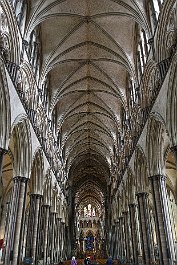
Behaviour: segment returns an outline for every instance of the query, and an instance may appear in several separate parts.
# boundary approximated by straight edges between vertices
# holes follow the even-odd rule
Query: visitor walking
[[[107,261],[106,264],[107,265],[113,265],[113,261],[111,256],[110,256]]]
[[[71,265],[77,265],[77,262],[74,256],[73,256],[71,261]]]

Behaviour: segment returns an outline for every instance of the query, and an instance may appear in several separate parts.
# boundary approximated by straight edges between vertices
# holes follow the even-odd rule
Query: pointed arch
[[[166,153],[169,146],[169,138],[167,132],[165,123],[163,119],[160,114],[156,113],[152,113],[150,116],[148,123],[147,138],[146,137],[147,154],[147,158],[150,175],[150,176],[157,175],[164,175],[165,159]]]
[[[177,104],[176,105],[177,99],[177,92],[176,88],[177,80],[177,74],[176,76],[177,70],[177,54],[176,54],[172,63],[171,71],[170,73],[167,97],[166,117],[167,126],[169,133],[170,138],[172,147],[177,145]]]
[[[44,173],[44,165],[43,154],[41,148],[38,148],[35,153],[33,160],[31,173],[30,182],[31,189],[31,193],[36,194],[42,194],[43,179]]]
[[[177,0],[167,0],[169,1],[164,1],[163,6],[159,20],[159,24],[157,30],[155,41],[156,59],[157,62],[160,62],[168,58],[170,54],[169,53],[167,47],[168,37],[169,33],[167,27],[168,27],[171,16],[172,11],[173,13],[173,8],[176,1]],[[171,33],[173,33],[172,31]],[[174,33],[175,35],[175,32]],[[170,37],[171,39],[171,36]]]
[[[127,181],[128,193],[128,201],[129,203],[133,203],[135,199],[135,178],[133,174],[132,169],[129,167],[128,166],[127,173],[128,177]]]
[[[44,205],[48,205],[51,206],[52,194],[52,179],[51,172],[50,168],[49,168],[46,173],[44,184],[43,189],[43,198],[44,202],[43,200]]]
[[[147,186],[148,186],[148,178],[147,163],[145,155],[141,147],[139,145],[136,147],[135,154],[135,159],[134,163],[135,173],[135,179],[136,185],[135,183],[136,189],[136,191],[139,192],[145,191]]]
[[[29,121],[26,115],[22,114],[21,113],[16,119],[12,125],[12,130],[10,143],[10,147],[12,147],[14,158],[13,165],[14,163],[14,176],[20,176],[24,177],[29,178],[31,170],[31,155],[32,157],[31,137]]]

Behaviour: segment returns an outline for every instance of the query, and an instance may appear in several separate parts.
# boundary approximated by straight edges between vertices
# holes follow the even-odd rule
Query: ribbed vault
[[[142,1],[124,0],[52,0],[46,1],[42,0],[32,1],[32,12],[27,26],[26,39],[28,40],[32,31],[36,29],[40,25],[41,33],[41,48],[43,60],[41,75],[39,82],[41,88],[48,79],[49,84],[48,99],[49,111],[58,124],[56,129],[58,137],[57,141],[62,159],[62,164],[61,168],[64,170],[65,180],[75,193],[85,185],[91,185],[93,191],[89,191],[90,197],[93,197],[93,192],[98,198],[101,191],[104,195],[107,190],[107,186],[111,180],[111,175],[115,162],[115,153],[119,153],[118,146],[118,139],[122,130],[122,114],[127,108],[127,80],[131,80],[135,85],[136,83],[134,60],[134,35],[135,23],[137,23],[149,34],[148,24],[143,10]],[[98,188],[99,192],[95,192]]]

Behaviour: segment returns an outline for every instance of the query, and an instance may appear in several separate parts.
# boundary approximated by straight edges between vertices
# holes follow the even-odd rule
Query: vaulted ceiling
[[[143,9],[143,1],[126,0],[49,0],[31,0],[32,9],[26,32],[27,39],[36,26],[40,25],[41,33],[42,69],[40,82],[42,83],[47,75],[49,76],[49,96],[50,111],[55,113],[57,121],[57,127],[61,137],[61,149],[64,155],[64,164],[68,172],[70,183],[76,191],[89,179],[93,186],[92,191],[99,197],[96,187],[100,187],[104,193],[110,180],[110,172],[114,154],[114,150],[118,150],[117,138],[122,129],[121,124],[122,108],[127,109],[126,89],[127,90],[127,78],[135,80],[134,59],[135,23],[139,23],[145,30],[148,28]]]

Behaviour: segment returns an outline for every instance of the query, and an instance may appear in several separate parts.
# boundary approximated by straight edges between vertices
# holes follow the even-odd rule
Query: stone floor
[[[106,259],[97,259],[97,264],[102,265],[106,265]],[[84,260],[82,259],[78,259],[77,262],[78,265],[82,265]],[[64,262],[64,265],[70,265],[71,264],[71,260],[68,260]],[[117,265],[118,263],[118,262],[114,260],[114,265]],[[3,262],[0,261],[0,265],[3,265]]]

